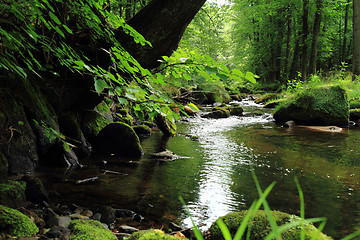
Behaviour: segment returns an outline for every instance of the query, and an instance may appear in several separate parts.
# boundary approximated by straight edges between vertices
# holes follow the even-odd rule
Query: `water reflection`
[[[142,142],[146,157],[138,163],[133,164],[113,163],[103,167],[93,166],[67,176],[53,169],[44,171],[52,176],[68,180],[50,183],[52,187],[63,195],[70,202],[82,205],[110,205],[121,208],[126,208],[139,212],[156,227],[179,218],[183,220],[184,225],[191,225],[178,198],[182,196],[188,205],[196,223],[204,230],[217,218],[230,212],[248,208],[258,196],[250,170],[250,165],[254,168],[263,190],[275,180],[276,184],[268,199],[272,209],[290,213],[299,214],[299,197],[294,181],[294,176],[298,178],[303,189],[305,198],[306,217],[327,217],[328,221],[325,231],[335,238],[339,238],[353,231],[360,222],[360,166],[360,129],[350,129],[347,134],[336,134],[306,131],[299,129],[289,130],[278,126],[273,123],[269,114],[262,111],[255,116],[235,117],[215,120],[192,117],[188,122],[183,122],[178,125],[180,133],[198,136],[198,141],[194,141],[182,135],[169,139],[164,138],[158,132]],[[125,174],[120,176],[102,175],[97,186],[78,186],[71,183],[72,179],[91,177],[102,173],[102,167]],[[178,155],[191,157],[170,162],[162,163],[156,160],[148,158],[149,154],[163,150],[168,149]],[[259,111],[258,106],[248,101],[244,112]]]

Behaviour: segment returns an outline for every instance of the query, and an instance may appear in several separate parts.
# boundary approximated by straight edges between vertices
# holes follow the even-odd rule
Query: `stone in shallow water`
[[[121,157],[130,157],[141,158],[143,155],[143,151],[138,137],[134,131],[132,127],[124,123],[116,122],[117,123],[112,123],[103,128],[100,132],[96,138],[93,146],[95,152],[102,154],[108,154],[106,155],[114,154]]]

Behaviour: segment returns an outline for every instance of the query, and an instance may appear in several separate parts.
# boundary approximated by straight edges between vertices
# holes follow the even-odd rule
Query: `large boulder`
[[[7,170],[9,174],[24,174],[34,172],[35,168],[40,156],[44,154],[51,149],[58,140],[52,133],[59,130],[56,113],[52,106],[49,105],[37,84],[28,80],[19,78],[17,79],[8,79],[8,84],[5,84],[5,87],[0,87],[0,107],[1,111],[0,116],[0,168],[2,172]],[[1,174],[0,180],[6,176]]]
[[[139,138],[136,134],[132,127],[124,123],[119,122],[115,122],[110,124],[103,128],[95,139],[93,147],[95,152],[97,153],[111,155],[109,154],[114,154],[123,157],[129,157],[142,158],[143,152],[140,142]]]
[[[266,238],[270,233],[272,229],[266,213],[264,210],[258,210],[254,216],[248,224],[248,228],[250,229],[250,240],[261,240]],[[229,230],[232,237],[234,237],[238,229],[247,213],[247,211],[241,211],[239,212],[230,213],[222,217],[220,217],[223,221]],[[292,222],[299,221],[302,219],[297,216],[277,211],[271,211],[274,220],[279,227],[287,223]],[[305,239],[311,239],[316,236],[318,240],[331,240],[331,238],[322,233],[314,226],[312,224],[306,223],[303,228],[304,228]],[[283,240],[301,239],[301,229],[300,224],[299,226],[291,228],[283,232],[282,232],[281,236]],[[209,229],[209,240],[220,240],[224,239],[223,235],[219,227],[215,221]]]
[[[309,89],[300,93],[294,97],[282,103],[277,109],[274,114],[274,119],[278,122],[283,123],[292,120],[297,124],[310,125],[325,125],[347,126],[349,123],[349,104],[345,90],[339,86],[332,86],[328,87],[320,87]]]
[[[32,220],[28,217],[17,210],[6,207],[2,205],[0,205],[0,232],[3,232],[10,235],[14,237],[30,237],[36,234],[39,230]]]

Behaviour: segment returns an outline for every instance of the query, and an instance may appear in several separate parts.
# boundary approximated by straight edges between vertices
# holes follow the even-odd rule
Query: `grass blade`
[[[280,233],[288,230],[291,228],[301,225],[309,223],[320,222],[320,221],[323,222],[327,220],[324,218],[313,218],[309,219],[303,219],[296,221],[288,223],[285,224],[277,228]],[[278,232],[277,234],[274,230],[264,239],[266,240],[270,240],[277,236]]]
[[[189,210],[188,207],[187,207],[185,202],[181,196],[179,196],[179,199],[181,203],[182,203],[185,208],[187,215],[189,216],[193,226],[193,231],[195,236],[197,240],[204,240],[204,239],[200,231],[195,224],[193,220]]]
[[[222,233],[225,240],[232,240],[232,238],[229,230],[221,218],[219,218],[216,222],[220,229]]]
[[[303,192],[297,178],[295,176],[294,180],[297,187],[299,193],[300,203],[300,215],[301,219],[305,219],[305,210],[304,197]],[[305,239],[304,224],[301,224],[301,240],[303,240]]]
[[[355,239],[355,237],[360,236],[360,231],[357,231],[341,239],[342,240],[348,240]]]
[[[280,233],[278,229],[279,228],[271,213],[271,210],[265,197],[263,201],[263,205],[266,212],[270,225],[274,232],[275,232],[276,236],[277,239],[281,239],[281,237]],[[264,193],[262,191],[259,182],[255,173],[253,169],[252,168],[252,173],[254,181],[256,185],[260,198],[262,198]]]
[[[269,194],[272,189],[276,183],[274,181],[273,183],[269,185],[267,189],[262,194],[258,200],[255,200],[249,209],[243,220],[234,237],[234,240],[241,240],[247,227],[248,223],[253,217],[257,211],[261,206],[264,201],[266,201],[266,198]]]

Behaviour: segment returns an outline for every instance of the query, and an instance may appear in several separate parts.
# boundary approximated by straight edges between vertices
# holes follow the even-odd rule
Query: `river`
[[[110,205],[114,207],[131,209],[142,214],[149,225],[158,227],[170,221],[179,221],[184,226],[190,226],[190,220],[177,197],[182,196],[186,203],[196,224],[204,231],[219,217],[231,212],[247,209],[258,196],[250,168],[254,169],[263,190],[275,180],[276,184],[267,199],[272,209],[299,215],[300,209],[299,196],[294,180],[297,176],[304,193],[306,218],[315,217],[327,217],[327,223],[324,232],[337,239],[351,233],[360,223],[360,129],[354,128],[341,133],[332,133],[316,132],[297,127],[289,129],[275,124],[272,119],[269,110],[264,110],[259,106],[250,101],[237,102],[245,108],[245,116],[222,119],[208,119],[194,117],[178,123],[179,133],[175,138],[167,139],[157,132],[141,142],[146,155],[141,161],[110,163],[104,166],[92,165],[85,169],[64,174],[63,169],[42,170],[42,175],[51,174],[47,185],[60,193],[68,201],[87,206]],[[179,155],[188,157],[169,162],[162,162],[149,158],[149,154],[158,150],[160,145]],[[72,181],[100,175],[99,181],[93,185],[75,185]],[[102,174],[104,170],[112,170],[122,174]],[[194,142],[189,136],[197,138]],[[55,181],[59,177],[63,181]]]

